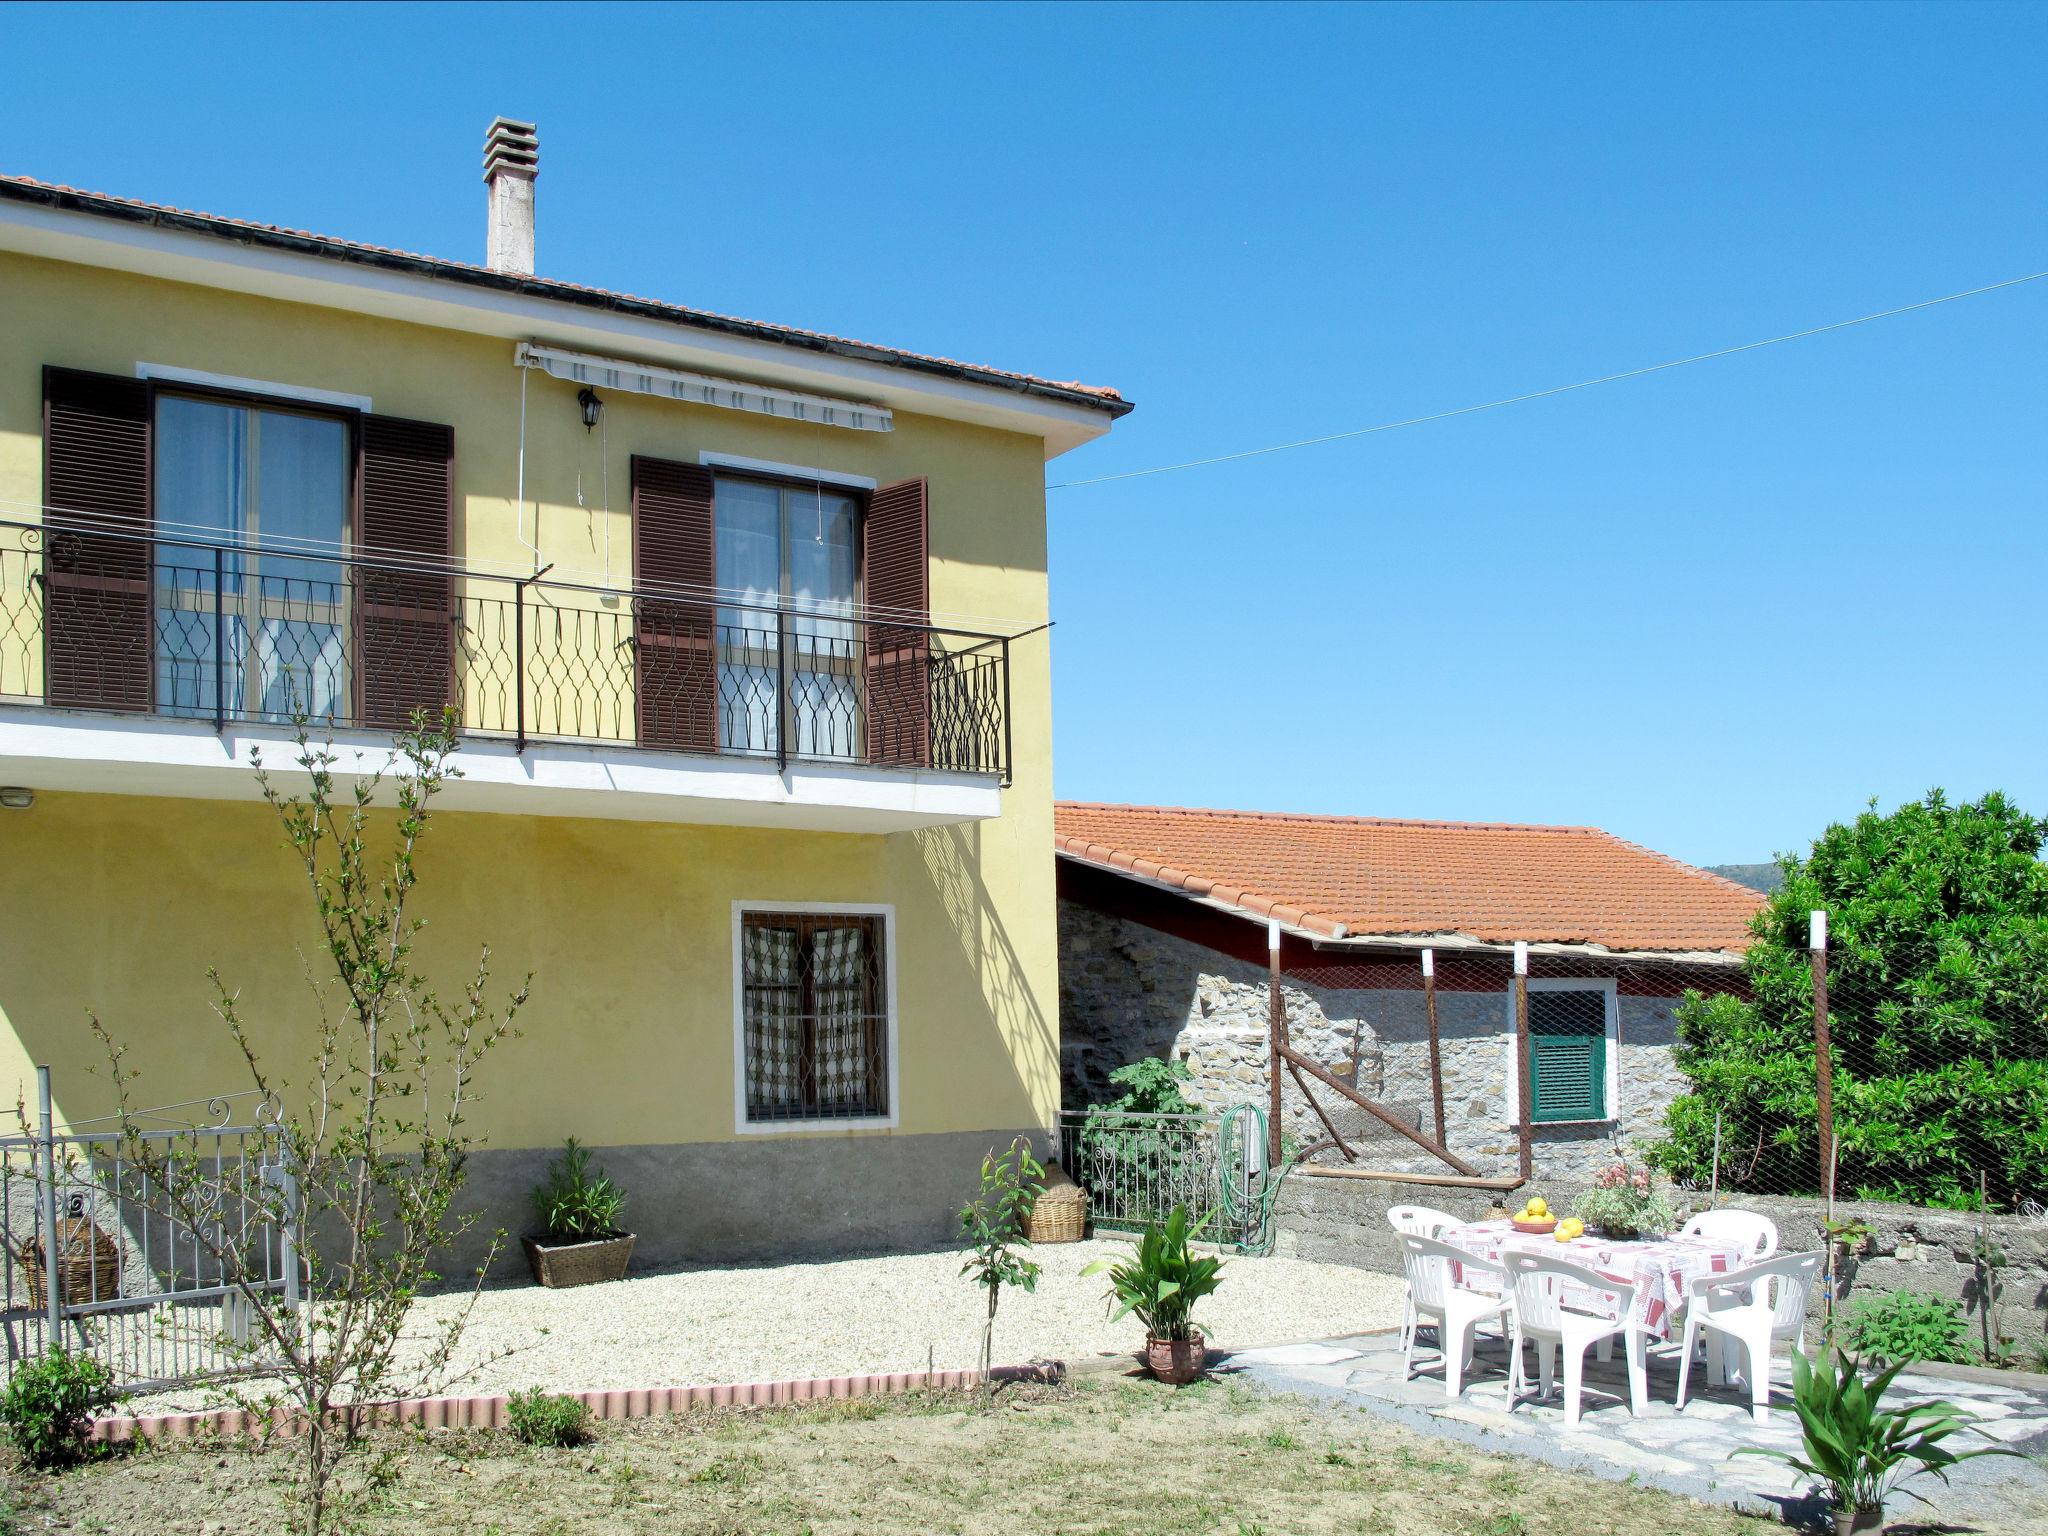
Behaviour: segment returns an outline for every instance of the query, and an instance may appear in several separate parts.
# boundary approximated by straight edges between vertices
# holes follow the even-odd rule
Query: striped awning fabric
[[[637,393],[858,431],[886,432],[893,430],[892,412],[884,405],[784,390],[755,383],[659,367],[630,360],[587,354],[522,342],[515,347],[515,365],[539,369],[558,379],[604,389]]]

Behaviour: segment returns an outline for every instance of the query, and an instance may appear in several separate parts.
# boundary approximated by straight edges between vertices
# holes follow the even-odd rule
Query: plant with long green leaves
[[[550,1164],[546,1181],[531,1192],[530,1199],[543,1240],[561,1244],[584,1242],[622,1235],[620,1224],[626,1195],[591,1159],[589,1150],[574,1137],[568,1137],[562,1154]]]
[[[1106,1272],[1110,1279],[1111,1322],[1134,1313],[1147,1329],[1148,1338],[1161,1341],[1185,1341],[1193,1337],[1195,1304],[1217,1291],[1224,1262],[1216,1256],[1196,1253],[1191,1245],[1207,1226],[1207,1219],[1190,1226],[1186,1207],[1175,1206],[1161,1225],[1144,1231],[1129,1262],[1099,1260],[1082,1271],[1084,1277]]]
[[[961,1228],[971,1252],[960,1273],[987,1291],[979,1373],[985,1395],[992,1390],[992,1339],[1002,1288],[1010,1285],[1034,1293],[1042,1268],[1014,1250],[1031,1246],[1023,1226],[1044,1186],[1044,1168],[1033,1155],[1028,1141],[1020,1135],[1004,1154],[987,1153],[981,1163],[979,1196],[963,1205],[960,1215]]]
[[[1902,1486],[1907,1479],[1931,1472],[1945,1483],[1949,1467],[1984,1456],[2019,1454],[2009,1448],[1992,1444],[1953,1452],[1943,1442],[1978,1422],[1948,1401],[1932,1400],[1887,1410],[1880,1403],[1905,1365],[1895,1362],[1865,1382],[1857,1359],[1837,1350],[1832,1368],[1813,1365],[1802,1352],[1793,1352],[1795,1410],[1801,1425],[1804,1455],[1766,1447],[1744,1446],[1734,1454],[1760,1455],[1780,1460],[1824,1485],[1832,1508],[1838,1512],[1878,1512],[1895,1491],[1930,1503],[1913,1490]]]

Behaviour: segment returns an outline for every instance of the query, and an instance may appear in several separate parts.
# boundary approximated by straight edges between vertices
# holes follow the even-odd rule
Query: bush
[[[53,1469],[83,1461],[89,1452],[93,1414],[116,1400],[112,1373],[96,1359],[57,1351],[18,1367],[0,1394],[0,1422],[4,1422],[19,1454],[31,1467]]]
[[[550,1165],[547,1182],[533,1191],[530,1198],[544,1240],[563,1243],[587,1241],[619,1235],[625,1197],[623,1191],[591,1163],[588,1151],[573,1136],[566,1140],[563,1154]]]
[[[507,1408],[509,1431],[516,1439],[527,1445],[552,1448],[566,1448],[582,1444],[590,1436],[590,1415],[588,1407],[578,1399],[533,1388],[510,1395]]]
[[[1969,1339],[1969,1323],[1957,1302],[1929,1293],[1902,1291],[1862,1298],[1848,1305],[1838,1326],[1839,1342],[1853,1354],[1888,1364],[1904,1364],[1918,1361],[1965,1363],[1975,1358]]]
[[[2048,866],[2039,857],[2048,828],[1996,792],[1972,803],[1951,806],[1937,790],[1884,816],[1874,810],[1824,831],[1805,859],[1783,857],[1784,884],[1755,917],[1740,984],[1718,993],[1689,992],[1679,1004],[1676,1061],[1691,1089],[1672,1104],[1655,1160],[1676,1178],[1700,1188],[1712,1180],[1718,1112],[1723,1184],[1784,1193],[1819,1191],[1812,978],[1807,946],[1810,911],[1830,913],[1830,1005],[1839,1191],[1958,1208],[1975,1203],[1980,1172],[1994,1207],[2048,1197],[2048,1029]]]

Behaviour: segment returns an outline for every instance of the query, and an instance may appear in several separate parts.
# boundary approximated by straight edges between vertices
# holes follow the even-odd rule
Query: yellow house
[[[423,862],[424,957],[452,979],[489,943],[501,982],[534,975],[523,1035],[485,1065],[470,1184],[488,1220],[519,1231],[527,1192],[565,1135],[584,1139],[625,1187],[646,1260],[734,1258],[940,1239],[990,1144],[1054,1124],[1059,1076],[1043,466],[1131,409],[1114,393],[692,310],[535,276],[532,126],[499,121],[487,149],[488,264],[454,261],[0,177],[0,1089],[34,1097],[34,1066],[51,1065],[60,1121],[112,1107],[88,1012],[130,1043],[146,1102],[178,1103],[248,1086],[210,1002],[209,967],[239,991],[260,1054],[300,1081],[312,1009],[301,964],[318,936],[307,893],[249,765],[289,763],[293,706],[312,711],[347,776],[376,768],[414,708],[456,707],[463,737]]]

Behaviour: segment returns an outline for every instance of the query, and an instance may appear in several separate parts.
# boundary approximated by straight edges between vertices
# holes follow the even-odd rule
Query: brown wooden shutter
[[[640,745],[709,753],[718,750],[716,605],[708,601],[662,597],[663,591],[708,594],[715,586],[714,476],[707,467],[636,456],[631,461],[635,586],[642,589],[634,598],[637,730]]]
[[[928,622],[928,495],[926,481],[918,479],[878,488],[869,498],[863,522],[863,581],[866,610],[864,708],[869,761],[898,767],[931,765],[930,697],[931,649],[929,634],[921,626]]]
[[[48,532],[45,559],[45,695],[51,705],[138,712],[150,709],[153,677],[150,390],[144,381],[49,367],[44,370],[45,496]]]
[[[452,552],[454,434],[452,426],[367,415],[359,422],[357,553],[371,563],[355,566],[356,714],[358,724],[385,729],[403,728],[419,710],[433,717],[454,700],[452,581],[446,564]],[[379,568],[378,560],[417,565],[414,569]]]

